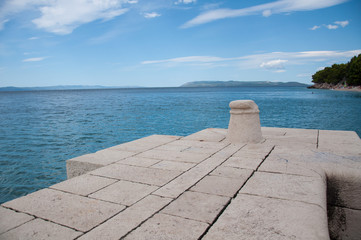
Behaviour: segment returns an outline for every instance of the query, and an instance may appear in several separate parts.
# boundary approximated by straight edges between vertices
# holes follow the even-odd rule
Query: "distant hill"
[[[94,89],[105,89],[124,88],[139,88],[137,87],[130,87],[132,86],[126,87],[114,87],[95,85],[90,86],[84,85],[66,85],[62,86],[57,86],[37,87],[2,87],[0,88],[0,92],[20,91],[37,91],[56,90],[83,90],[89,89],[87,90]]]
[[[281,87],[281,86],[288,87],[305,87],[309,86],[309,85],[296,82],[280,82],[260,81],[196,81],[194,82],[189,82],[182,85],[179,87],[257,87],[255,86],[264,87],[278,86]]]

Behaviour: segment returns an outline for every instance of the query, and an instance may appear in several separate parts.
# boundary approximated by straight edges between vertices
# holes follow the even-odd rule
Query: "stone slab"
[[[1,207],[0,208],[0,240],[1,238],[1,234],[11,229],[19,226],[33,219],[35,218],[31,216],[23,213],[16,212],[12,210]]]
[[[182,173],[183,172],[177,171],[173,171],[160,169],[139,167],[119,164],[113,164],[96,170],[91,172],[92,175],[95,175],[107,177],[114,178],[121,180],[126,180],[141,183],[149,184],[159,186],[161,186],[167,183]]]
[[[157,214],[130,234],[123,239],[128,240],[132,239],[137,240],[141,239],[154,240],[165,240],[169,239],[176,240],[190,240],[194,239],[195,240],[199,238],[207,228],[208,224],[192,220],[164,214]]]
[[[283,239],[287,240],[292,239],[318,240],[329,239],[327,220],[327,214],[323,209],[316,205],[299,202],[248,195],[239,194],[231,203],[222,214],[214,225],[210,229],[203,239],[213,240],[263,239]]]
[[[287,130],[286,128],[282,128],[266,127],[261,127],[262,136],[264,137],[271,136],[284,136],[286,134]]]
[[[66,161],[66,164],[67,178],[70,179],[74,177],[82,175],[99,168],[103,167],[105,165],[97,164],[96,164],[78,161],[70,159]]]
[[[314,177],[321,177],[325,178],[324,173],[321,169],[317,169],[314,165],[298,161],[298,157],[296,157],[296,162],[291,154],[291,156],[282,155],[284,156],[274,155],[271,154],[263,163],[258,170],[262,172],[281,173],[295,175]]]
[[[243,185],[246,182],[247,178],[243,179],[239,178],[230,178],[214,176],[206,176],[193,187],[192,186],[191,191],[193,191],[211,194],[216,195],[229,197],[233,197],[239,190]]]
[[[110,164],[121,160],[127,157],[133,156],[136,153],[132,152],[122,151],[117,151],[109,149],[105,149],[92,154],[88,154],[71,159],[66,161],[68,178],[70,178],[81,175],[93,170]]]
[[[111,239],[117,240],[123,237],[141,224],[169,203],[173,199],[159,197],[154,195],[150,195],[145,198],[141,200],[133,205],[129,207],[104,223],[93,229],[79,239],[94,240],[102,239],[113,240]]]
[[[271,198],[285,199],[295,201],[299,201],[317,205],[324,209],[325,211],[327,210],[326,189],[327,188],[325,180],[320,177],[309,177],[293,175],[281,174],[277,174],[262,172],[255,172],[255,173],[241,190],[240,193],[243,193],[261,196]]]
[[[108,149],[124,151],[137,152],[137,153],[145,151],[156,147],[176,140],[182,138],[178,136],[162,135],[153,135],[146,137],[129,142],[115,146]]]
[[[97,152],[96,153],[88,154],[81,156],[68,160],[66,161],[74,161],[87,163],[100,165],[104,166],[119,161],[123,159],[134,155],[135,153],[134,152],[118,151],[105,149]]]
[[[207,194],[187,191],[165,208],[163,209],[161,213],[168,214],[173,216],[177,216],[185,218],[199,221],[211,224],[215,219],[228,202],[230,198],[226,197]]]
[[[82,231],[87,231],[126,208],[120,205],[101,201],[50,189],[44,189],[23,197],[4,203],[4,206],[15,210],[23,212],[63,225]]]
[[[5,233],[0,235],[0,239],[13,240],[25,239],[28,240],[46,240],[50,239],[55,240],[74,239],[82,234],[82,233],[69,228],[40,219],[35,219]]]
[[[127,158],[118,162],[119,164],[123,164],[135,166],[145,167],[149,167],[159,162],[160,160],[153,159],[140,157],[129,157],[131,158]]]
[[[253,170],[249,169],[245,169],[230,167],[221,166],[219,167],[218,167],[213,171],[209,174],[212,176],[224,177],[233,178],[239,178],[245,181],[250,177],[253,172]]]
[[[176,152],[182,152],[193,153],[198,154],[196,153],[207,154],[212,154],[218,151],[222,148],[224,147],[223,144],[216,146],[218,145],[210,145],[213,147],[208,147],[209,145],[201,146],[193,146],[177,145],[178,140],[169,144],[163,145],[159,147],[155,148],[155,150],[171,151]]]
[[[151,166],[153,168],[155,168],[167,170],[184,171],[183,172],[188,170],[196,165],[195,163],[178,162],[172,161],[161,161]]]
[[[184,173],[169,183],[157,190],[154,194],[165,197],[174,198],[178,197],[180,195],[185,191],[191,187],[201,179],[212,171],[240,149],[244,145],[230,145],[213,155],[211,157],[200,163],[188,171]]]
[[[154,149],[142,153],[138,155],[139,157],[155,159],[159,160],[176,161],[181,162],[198,163],[209,157],[212,154],[206,153],[201,153],[181,152],[171,152],[163,150],[158,150]]]
[[[99,190],[107,186],[116,182],[117,180],[86,174],[80,176],[72,178],[68,180],[61,182],[50,187],[50,188],[59,190],[84,196],[86,196]]]
[[[168,143],[164,146],[177,147],[193,147],[209,149],[214,149],[219,150],[227,146],[228,144],[229,143],[215,142],[210,142],[191,140],[187,140],[183,138],[178,140]]]
[[[241,168],[246,169],[256,170],[263,160],[263,158],[251,157],[232,157],[228,159],[222,166],[229,167]]]
[[[121,180],[117,182],[94,193],[88,196],[97,199],[116,203],[124,205],[129,206],[133,204],[146,196],[157,189],[159,187],[139,183],[135,183],[127,181]]]
[[[206,141],[204,142],[220,142],[226,138],[227,130],[225,129],[208,128],[208,129],[203,130],[190,135],[183,138],[185,140]]]

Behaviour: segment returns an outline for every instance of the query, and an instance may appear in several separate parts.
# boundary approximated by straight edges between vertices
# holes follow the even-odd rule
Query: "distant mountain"
[[[90,86],[84,85],[62,85],[61,86],[57,86],[37,87],[2,87],[0,88],[0,92],[20,91],[36,91],[55,90],[77,90],[96,89],[106,89],[125,88],[140,88],[138,87],[133,86],[125,87],[114,87],[95,85]]]
[[[189,82],[182,85],[179,87],[254,87],[258,86],[260,87],[277,86],[282,87],[280,86],[289,87],[305,87],[309,86],[309,85],[296,82],[280,82],[260,81],[196,81],[194,82]]]

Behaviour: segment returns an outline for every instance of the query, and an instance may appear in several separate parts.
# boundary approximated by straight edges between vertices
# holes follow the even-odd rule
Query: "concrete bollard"
[[[251,100],[238,100],[232,101],[229,105],[231,109],[230,114],[231,114],[229,124],[227,135],[227,140],[231,143],[258,143],[262,141],[262,135],[261,131],[258,106]]]

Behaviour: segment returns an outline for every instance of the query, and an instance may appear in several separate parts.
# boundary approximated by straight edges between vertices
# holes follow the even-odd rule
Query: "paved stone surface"
[[[19,226],[33,219],[34,217],[31,216],[23,213],[19,213],[12,210],[1,207],[0,208],[0,239],[2,238],[1,235],[3,233],[11,229]]]
[[[247,169],[256,170],[263,160],[263,158],[258,157],[230,157],[223,165],[223,166],[228,167],[242,168]]]
[[[205,234],[204,239],[328,239],[327,218],[326,209],[333,209],[334,214],[329,224],[334,238],[340,236],[344,239],[354,239],[359,235],[360,209],[361,155],[361,141],[354,132],[276,128],[262,128],[263,140],[256,144],[230,144],[226,139],[227,129],[206,129],[186,137],[154,135],[83,156],[67,162],[68,175],[73,178],[18,199],[3,204],[0,208],[0,239],[29,239],[56,238],[67,239],[181,239],[198,239]],[[326,201],[330,205],[326,208]]]
[[[361,142],[358,136],[355,132],[347,131],[338,131],[324,130],[320,130],[319,135],[318,150],[330,152],[338,154],[347,155],[352,155],[361,156]]]
[[[193,163],[180,162],[168,161],[160,161],[162,162],[158,162],[158,163],[151,166],[153,168],[155,168],[167,170],[182,171],[186,171],[195,166],[197,164]]]
[[[260,166],[259,171],[269,172],[276,173],[281,173],[295,175],[315,177],[324,176],[324,173],[316,168],[312,164],[308,164],[298,161],[299,157],[298,155],[295,159],[292,155],[290,156],[280,156],[275,154],[275,155],[271,154],[264,163]],[[308,154],[307,158],[312,158]],[[306,155],[302,156],[306,157]],[[302,153],[299,154],[302,155]]]
[[[133,166],[147,167],[151,166],[161,161],[159,160],[154,159],[139,157],[129,157],[131,158],[127,158],[118,162],[120,164],[132,165]]]
[[[261,239],[298,239],[313,240],[329,239],[327,224],[327,217],[326,213],[323,209],[316,205],[299,202],[239,194],[231,203],[218,220],[210,229],[203,239],[216,240]]]
[[[159,188],[154,186],[120,180],[120,181],[113,184],[94,193],[88,196],[90,197],[98,199],[111,202],[118,203],[124,205],[129,206],[133,204],[148,195],[152,192]]]
[[[68,180],[61,182],[50,187],[51,188],[63,191],[80,195],[86,196],[103,188],[107,186],[116,182],[117,180],[101,177],[86,174],[80,176],[72,178]]]
[[[326,211],[327,210],[326,191],[326,182],[320,177],[309,177],[292,175],[282,174],[277,174],[261,172],[256,172],[254,175],[246,184],[241,190],[240,192],[250,194],[267,197],[297,201],[305,202],[315,204],[321,207]]]
[[[147,219],[157,212],[172,200],[168,198],[157,197],[157,196],[150,195],[133,205],[101,225],[95,228],[80,238],[81,239],[92,239],[96,240],[101,239],[105,239],[109,240],[112,239],[117,240],[123,237],[134,229]]]
[[[212,171],[239,150],[243,146],[230,145],[213,155],[211,157],[200,163],[188,171],[184,173],[178,177],[155,192],[154,194],[165,197],[175,198],[182,194],[185,191],[191,187],[201,179]]]
[[[212,223],[219,213],[227,203],[230,199],[227,197],[219,196],[201,193],[187,191],[174,201],[161,212],[163,213],[188,219],[191,219],[208,223]]]
[[[134,141],[122,144],[110,148],[108,149],[123,151],[127,151],[139,153],[162,145],[176,140],[180,138],[181,137],[176,136],[162,135],[152,135],[150,136],[135,140]]]
[[[158,214],[146,222],[133,232],[123,239],[129,240],[132,239],[137,240],[142,239],[153,240],[167,240],[171,239],[176,240],[181,240],[189,239],[187,240],[197,239],[201,236],[208,226],[208,224],[196,221],[168,215],[164,214]]]
[[[223,196],[229,197],[233,197],[242,186],[248,178],[241,179],[243,178],[230,178],[214,176],[207,176],[204,178],[193,187],[190,189],[193,191]]]
[[[49,189],[44,189],[28,195],[8,202],[3,205],[14,210],[27,213],[45,219],[82,231],[87,231],[124,209],[124,206],[105,202],[80,196]]]
[[[174,151],[170,153],[169,151],[159,150],[154,149],[145,152],[138,155],[140,157],[155,159],[159,160],[176,161],[181,162],[198,163],[202,161],[211,155],[212,154],[202,153],[181,152],[174,152]]]
[[[185,140],[207,141],[210,142],[220,142],[226,138],[226,133],[228,132],[224,129],[209,128],[204,130],[203,130],[183,138]]]
[[[167,183],[174,178],[183,172],[151,168],[147,168],[141,167],[118,164],[112,164],[94,171],[90,174],[101,176],[119,179],[154,185],[161,186]]]
[[[229,167],[222,166],[218,167],[213,171],[210,174],[210,175],[215,176],[233,178],[239,178],[245,181],[250,177],[253,172],[251,169],[246,169],[230,167]]]
[[[0,239],[13,240],[23,239],[30,240],[45,240],[52,239],[57,240],[74,239],[83,233],[65,227],[40,219],[35,219],[20,226],[1,235],[0,234]]]

